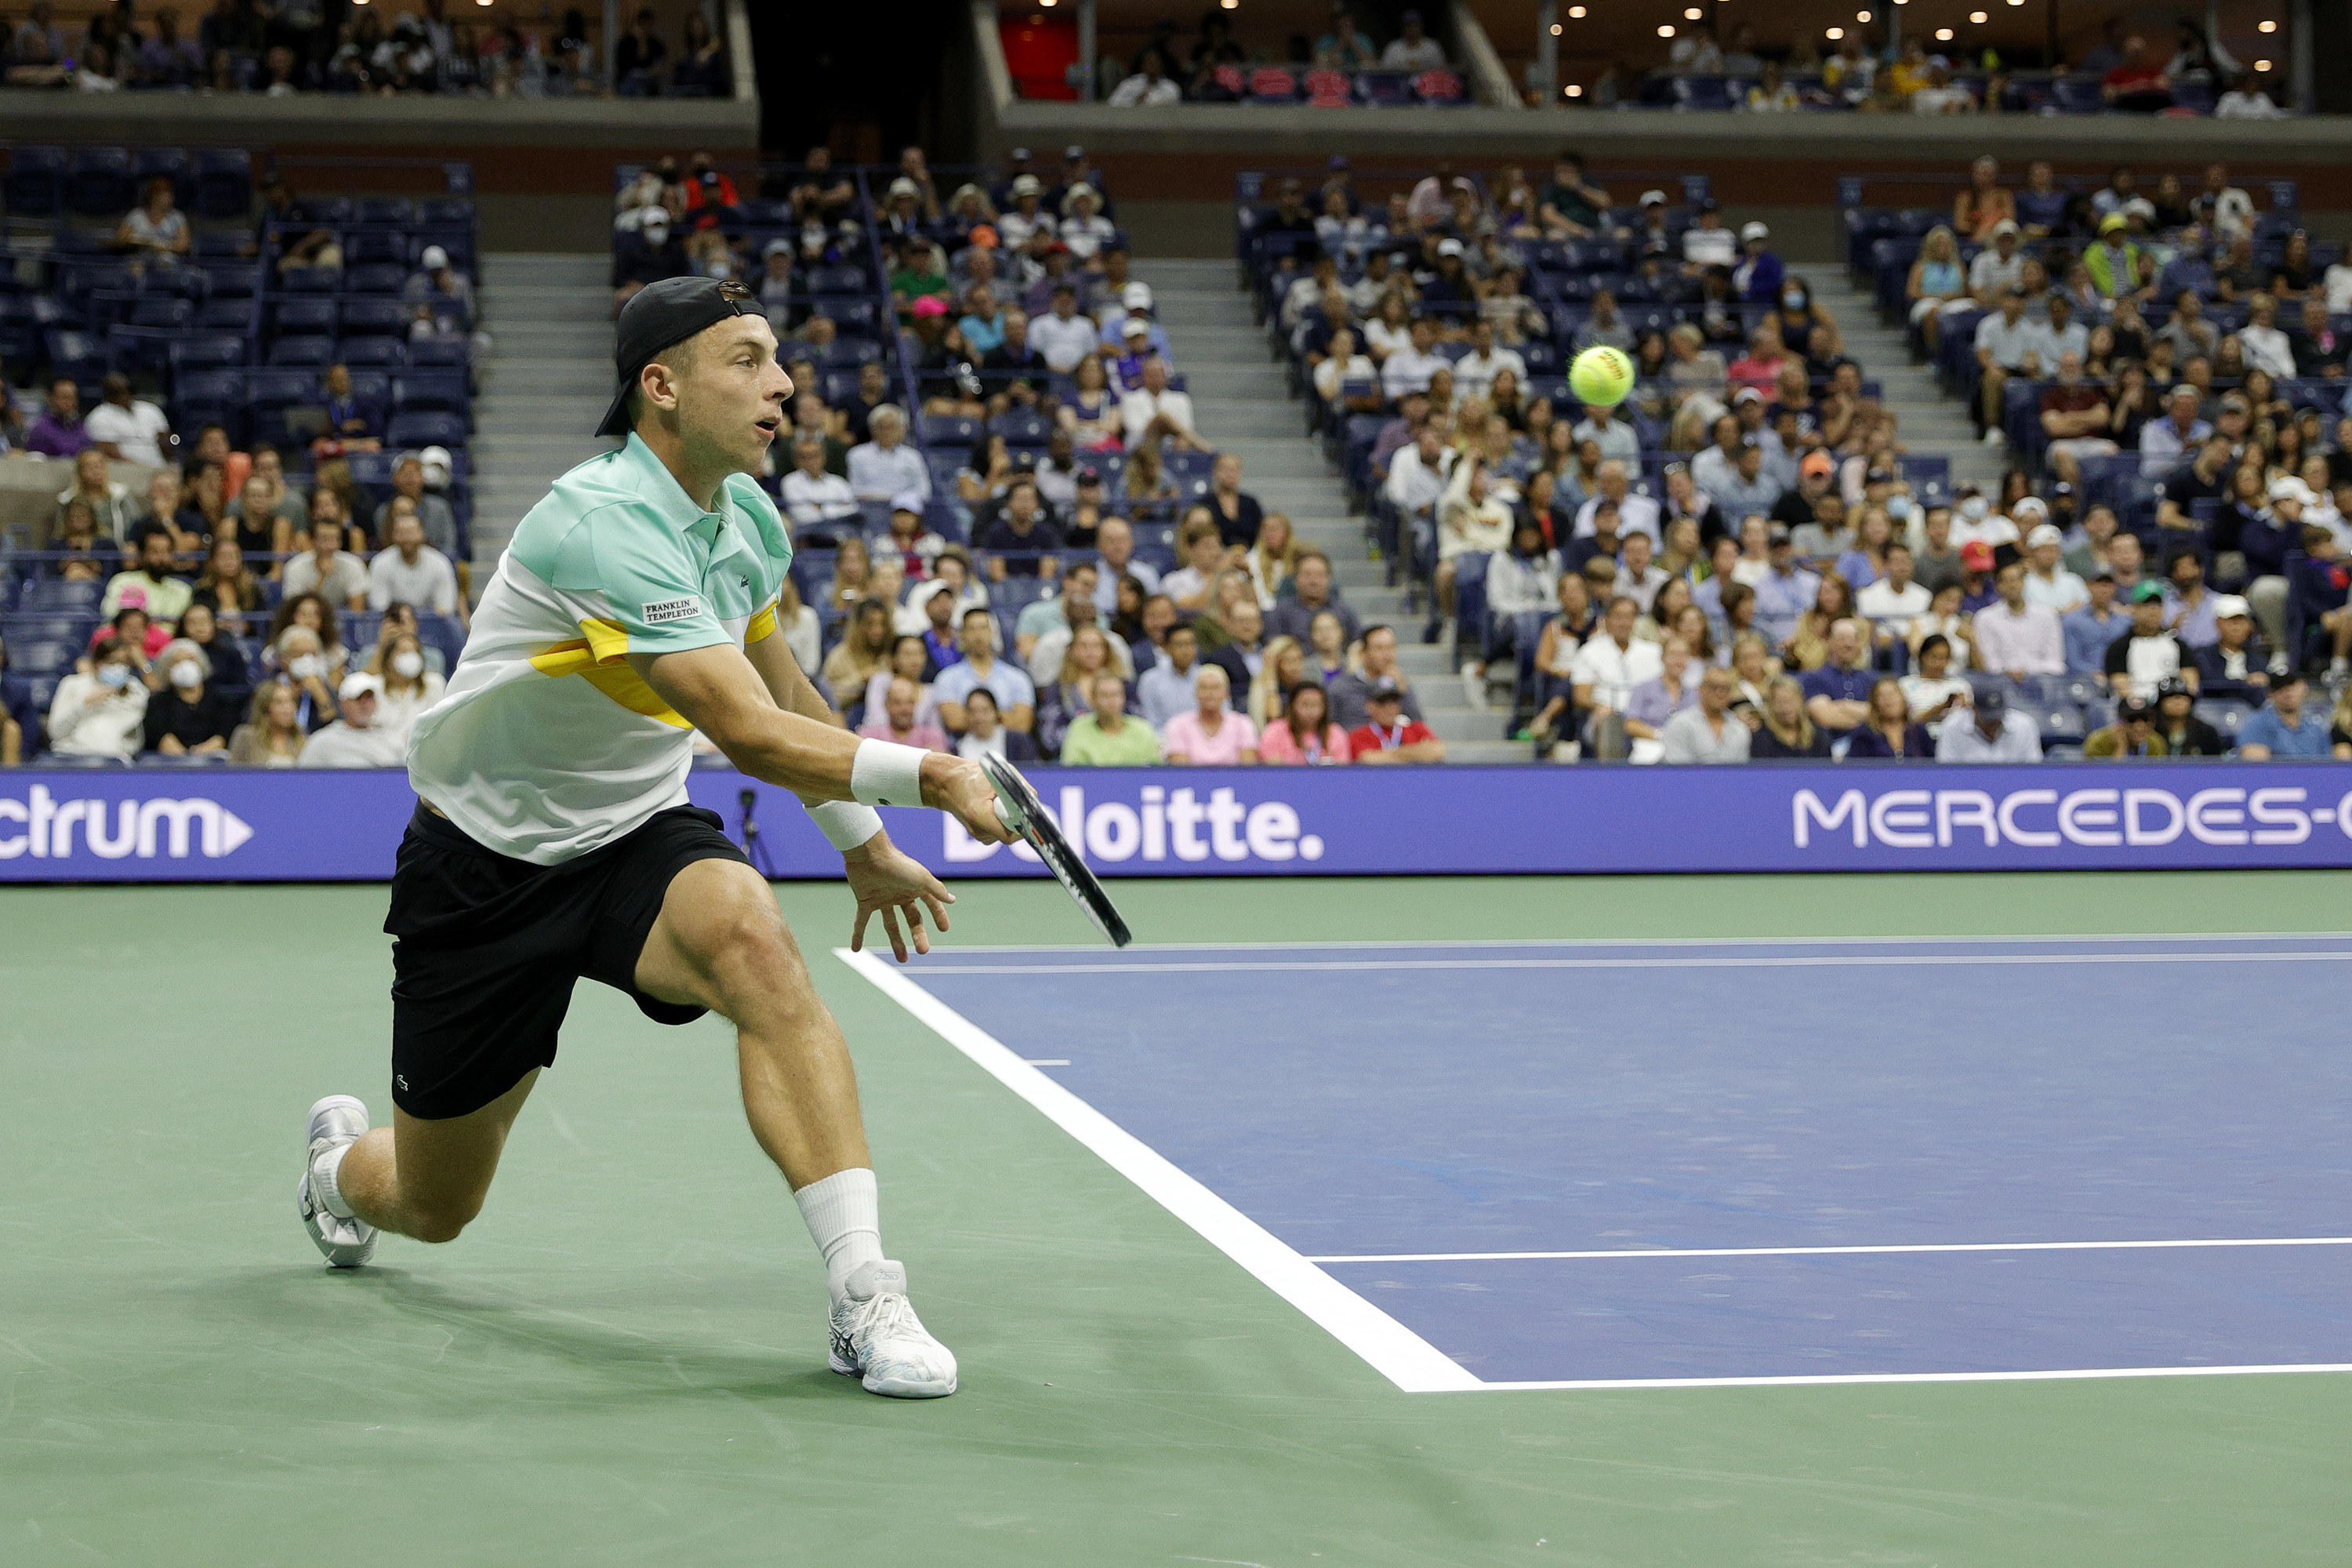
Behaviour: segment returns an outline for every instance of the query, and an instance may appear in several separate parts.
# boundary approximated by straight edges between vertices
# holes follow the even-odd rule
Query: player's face
[[[730,458],[740,471],[758,471],[771,442],[785,422],[783,406],[793,392],[793,382],[777,360],[777,341],[764,318],[737,315],[705,331],[690,371],[678,383],[679,413],[684,433]]]

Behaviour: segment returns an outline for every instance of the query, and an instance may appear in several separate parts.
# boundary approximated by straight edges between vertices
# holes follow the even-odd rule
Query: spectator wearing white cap
[[[1041,226],[1052,233],[1056,220],[1043,209],[1044,184],[1034,174],[1023,174],[1015,177],[1010,185],[1011,205],[1000,212],[996,225],[1003,247],[1014,250],[1025,247]]]
[[[2028,567],[2024,584],[2026,603],[2050,611],[2062,619],[2089,604],[2089,590],[2084,579],[2066,568],[2063,562],[2063,534],[2054,524],[2043,521],[2033,524],[2025,534],[2024,544]]]
[[[2026,268],[2031,258],[2022,251],[2021,230],[2015,221],[2004,220],[1995,224],[1990,242],[1969,265],[1968,291],[1977,309],[1994,310],[2004,293],[2023,291]]]
[[[296,765],[300,768],[392,768],[403,765],[404,747],[396,731],[375,724],[382,689],[379,677],[357,671],[345,677],[337,690],[340,717],[310,737]]]
[[[1740,259],[1733,270],[1733,283],[1741,299],[1751,303],[1778,305],[1785,269],[1781,259],[1769,247],[1769,229],[1761,221],[1750,221],[1739,229]]]
[[[446,247],[439,245],[427,245],[418,257],[418,270],[408,277],[404,289],[404,303],[412,306],[428,303],[437,295],[455,301],[468,328],[475,320],[473,287],[470,279],[453,266]]]
[[[1092,258],[1117,235],[1115,226],[1099,214],[1100,196],[1091,184],[1081,183],[1071,185],[1064,196],[1064,216],[1059,225],[1059,238],[1072,255],[1083,262]]]
[[[2303,479],[2289,474],[2272,479],[2268,488],[2269,510],[2243,521],[2239,539],[2247,580],[2244,595],[2255,616],[2274,647],[2285,646],[2285,610],[2289,591],[2285,558],[2290,552],[2300,548],[2304,510],[2318,500]]]
[[[1101,346],[1118,352],[1129,348],[1125,326],[1129,320],[1139,320],[1148,329],[1148,352],[1174,362],[1167,333],[1153,318],[1154,297],[1150,286],[1138,280],[1126,284],[1119,293],[1120,314],[1105,311],[1100,334]]]
[[[2242,595],[2217,595],[2212,604],[2216,642],[2192,650],[2200,695],[2259,704],[2265,700],[2271,685],[2272,650],[2256,631],[2248,603]]]

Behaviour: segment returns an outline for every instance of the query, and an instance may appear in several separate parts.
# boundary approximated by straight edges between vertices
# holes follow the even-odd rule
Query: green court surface
[[[530,1101],[483,1218],[447,1248],[387,1238],[371,1269],[330,1275],[293,1215],[303,1110],[320,1093],[359,1091],[386,1118],[389,959],[381,887],[10,890],[0,903],[0,1564],[2265,1564],[2347,1562],[2352,1380],[2341,1374],[1637,1391],[1403,1394],[830,954],[847,936],[843,889],[796,885],[780,896],[859,1060],[892,1254],[907,1259],[925,1318],[962,1359],[963,1393],[942,1403],[879,1401],[824,1369],[821,1273],[795,1208],[743,1127],[725,1025],[657,1029],[614,993],[583,984],[559,1062]],[[1117,890],[1141,941],[1223,942],[1593,937],[2322,931],[2345,928],[2352,873],[1125,883]],[[1078,912],[1050,885],[967,883],[955,942],[1090,943]],[[1234,1027],[1203,974],[1198,1027]]]

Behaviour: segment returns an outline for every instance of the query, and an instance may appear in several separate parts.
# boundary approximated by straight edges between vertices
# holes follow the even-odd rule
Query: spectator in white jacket
[[[49,750],[60,755],[116,758],[128,762],[141,749],[149,690],[141,679],[132,648],[110,634],[95,645],[87,668],[64,678],[56,689],[47,721]]]

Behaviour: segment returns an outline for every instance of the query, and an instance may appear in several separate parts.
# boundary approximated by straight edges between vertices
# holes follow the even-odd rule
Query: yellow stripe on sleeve
[[[775,604],[772,603],[753,616],[748,626],[745,637],[746,644],[756,643],[774,634],[778,627]]]

